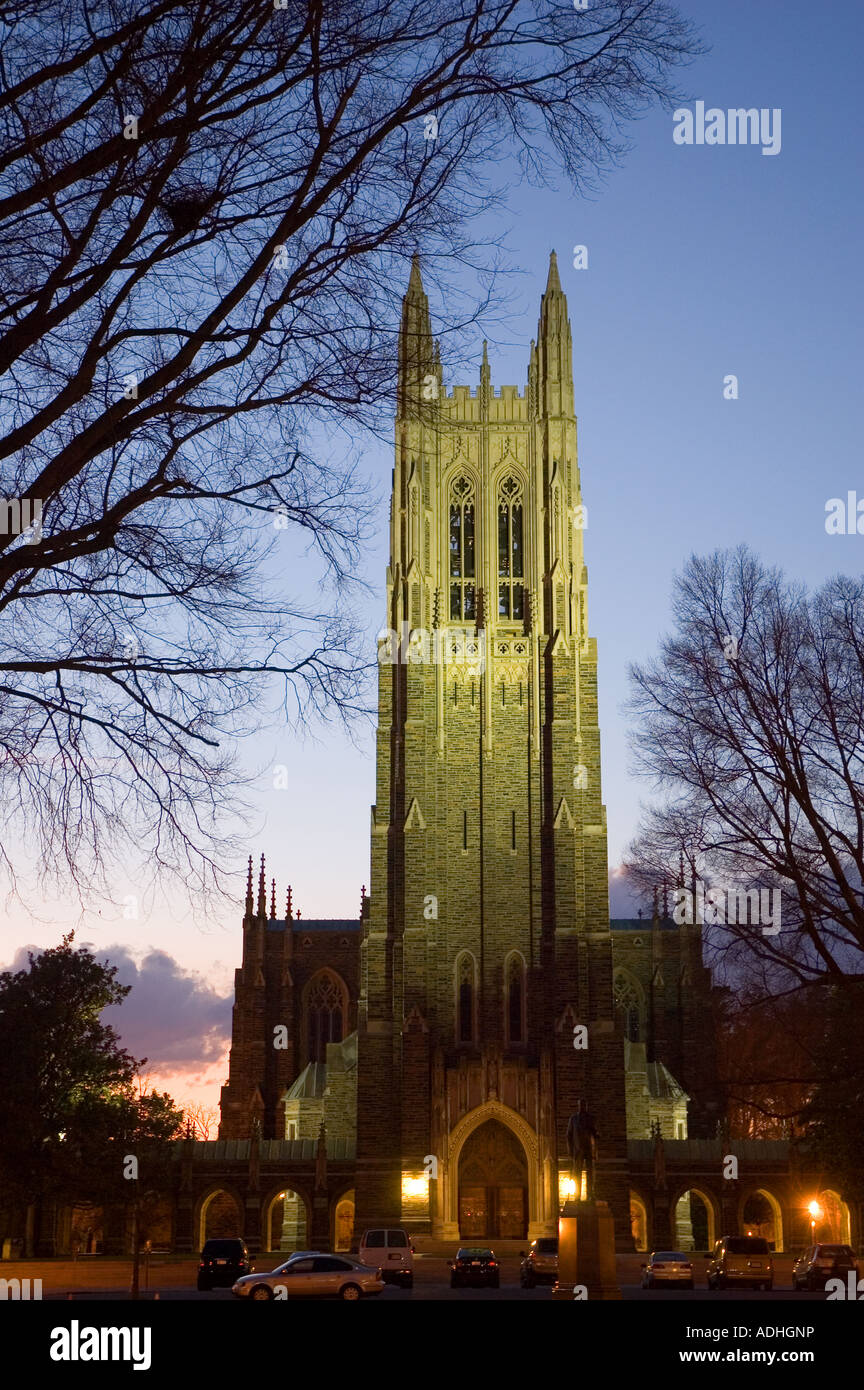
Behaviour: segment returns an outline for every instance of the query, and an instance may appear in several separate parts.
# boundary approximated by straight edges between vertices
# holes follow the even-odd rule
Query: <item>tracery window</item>
[[[326,1062],[326,1049],[328,1042],[342,1042],[344,1033],[346,1002],[346,991],[343,983],[331,971],[322,971],[310,981],[306,997],[306,1021],[307,1061],[312,1062]]]
[[[500,484],[498,496],[498,564],[499,598],[498,616],[502,619],[515,621],[524,619],[524,585],[523,506],[521,485],[513,475],[508,475]]]
[[[620,1010],[624,1016],[625,1036],[632,1042],[640,1042],[643,1030],[644,999],[635,980],[624,972],[616,972],[613,983],[613,994],[616,1010]]]
[[[449,561],[450,585],[450,619],[456,621],[475,620],[477,612],[476,603],[475,507],[473,485],[467,477],[460,475],[453,483],[450,490]]]

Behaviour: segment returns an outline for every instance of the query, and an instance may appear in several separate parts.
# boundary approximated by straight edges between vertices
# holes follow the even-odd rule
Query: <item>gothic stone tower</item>
[[[358,1086],[357,1229],[397,1221],[445,1238],[529,1237],[558,1230],[559,1186],[568,1176],[567,1121],[585,1097],[599,1133],[598,1195],[612,1203],[622,1241],[629,1237],[623,1044],[613,1005],[605,814],[601,796],[595,641],[587,635],[587,590],[568,313],[553,252],[524,394],[511,385],[492,389],[485,347],[477,392],[462,384],[446,394],[417,260],[402,306],[386,636],[380,643],[376,805],[372,809],[371,906],[361,950]]]

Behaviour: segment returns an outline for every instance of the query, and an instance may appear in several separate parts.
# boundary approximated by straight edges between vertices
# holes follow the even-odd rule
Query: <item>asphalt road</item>
[[[551,1286],[540,1286],[532,1290],[521,1289],[518,1280],[518,1262],[505,1261],[501,1288],[451,1289],[446,1259],[422,1255],[415,1262],[415,1284],[412,1291],[389,1285],[376,1301],[382,1302],[431,1301],[551,1301]],[[703,1282],[695,1290],[673,1289],[643,1290],[638,1282],[621,1282],[622,1296],[625,1301],[737,1302],[742,1301],[770,1304],[787,1301],[803,1304],[809,1301],[825,1301],[824,1292],[794,1293],[790,1285],[776,1287],[771,1293],[747,1289],[738,1289],[710,1292]],[[159,1289],[158,1296],[161,1300],[178,1300],[238,1303],[229,1289],[216,1289],[209,1292],[199,1292],[194,1287],[179,1286]],[[74,1293],[73,1301],[125,1301],[129,1296],[126,1290],[94,1291]],[[66,1294],[49,1293],[46,1289],[44,1299],[58,1301],[68,1298]],[[153,1300],[155,1291],[141,1288],[141,1300]]]

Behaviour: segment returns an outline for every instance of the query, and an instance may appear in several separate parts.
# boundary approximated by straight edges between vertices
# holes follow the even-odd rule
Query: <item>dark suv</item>
[[[243,1240],[238,1238],[214,1238],[206,1241],[200,1256],[197,1283],[198,1291],[208,1291],[215,1286],[232,1287],[238,1278],[253,1272],[247,1248]]]

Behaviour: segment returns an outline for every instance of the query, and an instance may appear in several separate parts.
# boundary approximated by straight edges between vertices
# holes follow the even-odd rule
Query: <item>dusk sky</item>
[[[650,790],[628,773],[627,665],[651,656],[668,625],[671,578],[690,554],[743,543],[809,585],[842,570],[861,573],[864,536],[826,534],[826,502],[864,488],[858,439],[861,360],[861,177],[858,100],[863,7],[855,0],[816,7],[804,0],[683,0],[679,8],[698,23],[708,52],[680,74],[684,108],[755,108],[782,112],[780,152],[766,155],[758,145],[677,145],[672,111],[654,110],[626,131],[632,147],[591,196],[514,184],[506,211],[479,232],[499,238],[509,267],[507,316],[478,329],[474,354],[446,381],[476,383],[483,332],[488,338],[493,383],[523,386],[551,249],[556,249],[572,325],[581,478],[588,515],[589,623],[598,643],[604,796],[608,813],[610,870],[619,863]],[[23,947],[55,945],[64,927],[116,962],[134,991],[113,1020],[132,1051],[150,1056],[149,1071],[181,1099],[197,1096],[214,1104],[225,1072],[233,968],[239,963],[244,865],[237,864],[237,903],[202,923],[181,900],[142,902],[137,920],[126,920],[116,905],[45,901],[34,918],[12,904],[3,922],[0,962],[21,965]],[[369,808],[374,799],[373,725],[359,722],[350,737],[336,724],[314,726],[304,737],[273,723],[243,754],[260,773],[247,847],[277,878],[280,914],[288,881],[304,917],[355,917],[369,873]],[[374,659],[376,633],[382,624],[391,451],[376,440],[353,440],[378,505],[376,536],[364,554],[362,576],[371,588],[348,597]],[[319,575],[291,532],[280,539],[280,581],[290,593],[312,601]],[[434,328],[445,328],[447,311],[429,287]],[[275,765],[289,767],[289,788],[273,789]],[[630,915],[635,906],[616,892],[612,915]],[[587,246],[588,268],[573,269],[573,247]],[[724,399],[724,377],[738,378],[738,399]],[[136,889],[132,880],[114,891],[117,902]],[[325,447],[346,450],[338,435]]]

